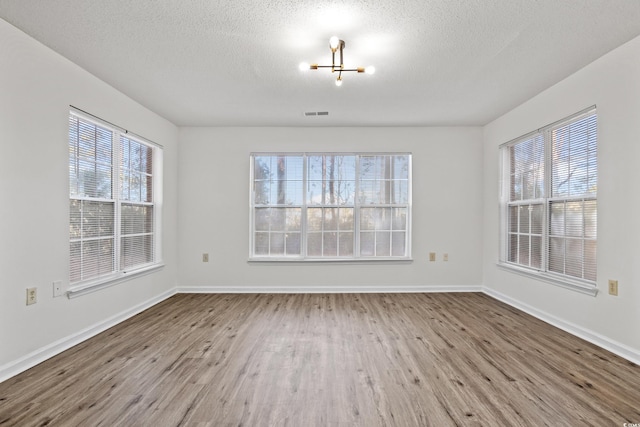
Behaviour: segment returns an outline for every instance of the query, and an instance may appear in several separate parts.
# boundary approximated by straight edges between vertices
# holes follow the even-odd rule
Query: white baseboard
[[[621,343],[615,341],[609,338],[559,318],[499,292],[485,287],[482,292],[511,306],[529,314],[543,321],[606,350],[607,350],[640,366],[640,352]]]
[[[111,317],[105,320],[34,351],[13,362],[0,366],[0,382],[4,381],[84,341],[163,301],[176,293],[175,288],[159,295]]]
[[[367,286],[303,286],[250,286],[246,287],[216,286],[186,286],[177,288],[177,293],[288,293],[432,293],[455,292],[482,292],[483,288],[481,285],[461,286],[415,286],[409,285],[405,286],[401,285]]]

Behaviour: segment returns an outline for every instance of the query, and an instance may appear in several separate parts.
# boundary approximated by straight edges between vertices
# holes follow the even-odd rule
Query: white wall
[[[577,332],[608,342],[621,353],[636,354],[636,360],[640,360],[640,215],[640,198],[636,197],[640,176],[640,38],[636,38],[608,54],[561,82],[491,123],[484,128],[484,285],[489,289],[573,328]],[[596,297],[588,296],[501,270],[496,267],[498,255],[498,145],[581,110],[597,104],[598,122],[598,155],[599,171],[598,194],[598,287],[600,291]],[[610,296],[607,292],[607,279],[617,279],[619,283],[619,296]]]
[[[0,277],[0,376],[19,360],[48,346],[170,291],[176,286],[177,262],[177,127],[146,109],[5,22],[0,20]],[[164,225],[163,230],[165,267],[161,271],[71,300],[64,297],[52,298],[52,282],[59,279],[67,286],[69,278],[68,233],[68,155],[67,140],[69,104],[71,104],[135,132],[164,146]],[[27,287],[38,287],[38,301],[35,305],[25,306]]]
[[[415,287],[452,289],[481,285],[482,191],[482,145],[480,128],[182,128],[180,132],[179,163],[180,241],[179,284],[187,288],[225,288],[233,290],[288,288],[314,290],[331,288],[357,290],[384,288],[391,290]],[[392,264],[376,263],[344,264],[292,263],[282,264],[248,263],[249,247],[249,156],[252,151],[278,151],[291,152],[336,151],[341,152],[392,151],[413,152],[413,262]],[[432,251],[437,252],[439,260],[429,263],[427,254]],[[210,253],[210,263],[202,263],[202,253]],[[450,261],[442,262],[442,256],[447,251]]]

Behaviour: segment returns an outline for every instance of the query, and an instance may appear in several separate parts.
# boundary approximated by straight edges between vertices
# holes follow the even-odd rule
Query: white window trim
[[[154,252],[155,258],[154,262],[136,266],[131,269],[123,269],[107,275],[89,279],[69,285],[66,291],[66,295],[70,299],[87,294],[142,276],[152,273],[164,267],[162,248],[162,223],[163,189],[163,146],[80,109],[71,105],[69,113],[89,122],[108,129],[114,132],[114,141],[119,141],[119,135],[123,135],[128,138],[147,145],[153,147],[153,202],[150,204],[154,206]],[[116,265],[119,265],[120,242],[116,242],[115,251]],[[119,151],[119,143],[114,143],[114,157]],[[121,217],[117,215],[114,227],[119,227]],[[119,232],[113,236],[118,240]]]
[[[593,281],[582,279],[547,271],[548,255],[543,255],[541,265],[539,269],[530,268],[508,261],[508,231],[508,212],[510,188],[510,180],[508,170],[508,162],[503,149],[538,133],[545,134],[545,194],[550,195],[549,173],[551,168],[548,160],[550,156],[550,143],[546,134],[558,126],[581,118],[596,112],[596,106],[594,105],[572,115],[547,125],[500,145],[499,150],[499,168],[500,172],[499,183],[499,253],[497,265],[500,269],[526,277],[552,284],[560,287],[595,297],[598,293],[597,280]],[[551,196],[540,199],[531,199],[527,202],[541,201],[544,206],[543,225],[543,252],[548,252],[548,208],[549,202],[555,200]],[[593,197],[575,197],[575,199],[598,199],[597,195]],[[571,199],[568,197],[561,200]]]
[[[380,262],[386,265],[390,263],[409,263],[413,261],[411,248],[412,244],[411,232],[412,226],[412,153],[408,152],[251,152],[250,158],[249,203],[250,208],[249,223],[249,251],[248,262],[253,263],[329,263],[348,264],[371,263]],[[303,156],[306,160],[308,156],[325,156],[329,155],[344,156],[363,156],[406,155],[410,157],[408,175],[408,199],[406,205],[389,204],[383,207],[407,207],[406,252],[406,256],[374,256],[328,257],[315,257],[305,255],[305,249],[300,256],[254,256],[254,216],[255,212],[254,177],[254,158],[258,156],[279,156]],[[354,236],[359,228],[359,210],[362,206],[355,201],[358,196],[356,187],[354,196]],[[301,248],[306,248],[307,231],[301,231]],[[302,202],[301,216],[303,223],[306,223],[306,202]],[[303,164],[303,186],[307,182],[306,161]],[[354,253],[359,253],[359,239],[355,239],[354,246]]]

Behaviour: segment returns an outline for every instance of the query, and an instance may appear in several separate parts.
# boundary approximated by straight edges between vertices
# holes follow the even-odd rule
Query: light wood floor
[[[220,295],[180,294],[91,339],[15,377],[0,384],[0,426],[180,426],[516,426],[622,426],[624,422],[640,423],[640,367],[482,294],[380,294]]]

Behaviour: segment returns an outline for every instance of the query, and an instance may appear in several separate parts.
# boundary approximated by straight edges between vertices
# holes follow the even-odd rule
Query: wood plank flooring
[[[0,426],[496,426],[621,426],[625,423],[640,423],[640,367],[482,294],[231,294],[223,295],[179,294],[81,344],[13,378],[0,384]]]

